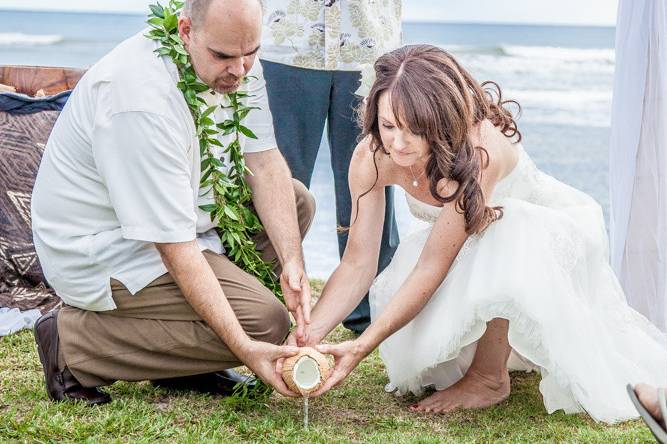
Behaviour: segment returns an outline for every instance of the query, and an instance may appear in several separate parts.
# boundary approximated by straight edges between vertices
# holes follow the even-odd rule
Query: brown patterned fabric
[[[45,145],[59,112],[55,111],[43,111],[34,114],[24,115],[14,115],[0,111],[0,307],[18,308],[22,310],[37,308],[44,313],[60,304],[60,300],[46,283],[33,245],[30,215],[30,204],[31,194]]]

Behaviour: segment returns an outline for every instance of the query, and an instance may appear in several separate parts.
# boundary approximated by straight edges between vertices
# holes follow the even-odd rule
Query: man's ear
[[[180,38],[182,39],[187,50],[190,43],[192,31],[192,25],[190,17],[186,17],[180,16],[178,22],[178,30]]]

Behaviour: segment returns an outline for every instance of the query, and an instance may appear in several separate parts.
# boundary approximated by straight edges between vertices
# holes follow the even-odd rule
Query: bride
[[[348,176],[354,204],[346,251],[313,311],[309,331],[288,341],[316,345],[349,314],[370,288],[372,324],[358,339],[335,345],[318,345],[320,351],[334,355],[336,362],[331,378],[314,396],[322,394],[339,383],[378,345],[390,379],[390,389],[420,395],[427,386],[437,391],[410,408],[416,411],[445,412],[458,408],[482,408],[504,401],[510,394],[509,368],[538,368],[542,376],[540,388],[547,411],[586,412],[598,421],[615,422],[638,416],[625,392],[625,384],[641,381],[667,385],[667,345],[664,336],[643,317],[629,307],[608,262],[607,238],[601,208],[592,198],[539,171],[520,143],[521,135],[496,83],[479,84],[446,51],[429,45],[405,46],[381,57],[374,66],[377,76],[362,112],[364,138],[355,151]],[[398,185],[405,189],[411,213],[431,225],[402,241],[389,267],[375,279],[384,210],[384,186]]]

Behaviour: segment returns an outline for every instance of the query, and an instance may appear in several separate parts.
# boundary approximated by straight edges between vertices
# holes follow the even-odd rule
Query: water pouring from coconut
[[[300,393],[304,399],[304,428],[308,428],[309,423],[308,402],[310,395],[321,387],[329,377],[331,370],[329,362],[325,356],[314,348],[308,347],[302,347],[298,354],[284,360],[281,372],[283,379],[289,389],[296,393]]]

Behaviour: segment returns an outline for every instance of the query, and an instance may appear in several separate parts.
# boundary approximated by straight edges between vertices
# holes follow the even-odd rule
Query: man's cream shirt
[[[111,277],[121,282],[134,294],[167,271],[154,244],[198,240],[201,249],[209,249],[221,253],[222,247],[207,213],[197,207],[211,201],[211,195],[200,196],[200,153],[193,120],[182,94],[177,88],[178,72],[171,60],[156,56],[157,43],[146,38],[143,31],[120,44],[87,72],[74,90],[53,129],[45,149],[32,196],[32,226],[36,251],[48,282],[65,303],[85,310],[102,311],[115,309],[110,287]],[[244,124],[258,136],[257,140],[242,137],[243,152],[255,152],[277,148],[260,63],[256,62],[249,75],[257,77],[242,88],[252,95],[245,103],[262,109],[251,111]],[[199,94],[210,104],[220,103],[224,96],[209,91]],[[212,115],[218,123],[227,118],[227,111],[219,109]],[[233,136],[220,137],[225,146]]]

